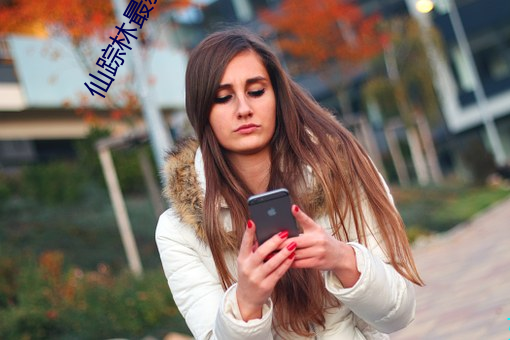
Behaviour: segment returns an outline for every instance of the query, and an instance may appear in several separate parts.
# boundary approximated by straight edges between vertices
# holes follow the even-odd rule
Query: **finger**
[[[243,257],[246,257],[254,251],[255,233],[255,231],[256,227],[254,222],[250,220],[248,220],[246,228],[243,237],[240,248],[239,255]]]
[[[273,286],[276,285],[277,281],[290,269],[293,264],[295,256],[295,252],[293,251],[283,250],[277,255],[282,257],[281,258],[273,257],[272,261],[274,261],[277,265],[273,267],[273,269],[266,278],[269,284]],[[269,263],[266,263],[266,267],[270,265]],[[278,260],[278,262],[275,261]]]
[[[317,238],[309,232],[305,234],[301,234],[298,236],[289,238],[282,243],[279,247],[279,249],[281,249],[285,247],[292,242],[296,242],[297,243],[297,247],[298,249],[302,249],[316,246],[317,244]]]
[[[296,220],[303,229],[304,234],[308,231],[314,230],[317,226],[317,224],[296,205],[294,204],[292,207],[292,212]]]
[[[278,249],[283,242],[288,238],[288,233],[287,231],[283,231],[279,233],[275,235],[274,235],[258,247],[256,253],[260,258],[261,260],[265,259],[268,255]]]
[[[304,259],[297,258],[297,255],[296,257],[292,263],[291,266],[293,268],[315,268],[317,265],[316,260],[312,258]]]
[[[287,246],[276,253],[271,253],[274,254],[265,264],[263,268],[262,274],[265,276],[270,276],[273,272],[279,268],[288,260],[293,260],[296,252],[297,246],[296,242],[290,242]]]

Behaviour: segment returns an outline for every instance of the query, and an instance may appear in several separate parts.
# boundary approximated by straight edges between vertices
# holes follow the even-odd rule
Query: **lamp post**
[[[477,108],[489,141],[490,146],[497,165],[502,166],[506,164],[507,158],[498,132],[492,115],[486,111],[488,104],[487,96],[483,87],[481,80],[461,19],[456,5],[454,0],[446,0],[449,9],[448,14],[459,48],[466,61],[467,66],[473,77],[474,83],[474,92]],[[417,0],[415,3],[415,9],[424,14],[430,12],[434,7],[434,0]]]

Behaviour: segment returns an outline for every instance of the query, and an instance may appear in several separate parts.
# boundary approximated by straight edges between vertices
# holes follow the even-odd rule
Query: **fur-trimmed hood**
[[[168,201],[183,222],[193,227],[198,237],[205,242],[205,233],[203,227],[203,217],[202,213],[204,204],[205,188],[205,178],[202,184],[197,173],[196,164],[199,160],[202,167],[200,170],[203,177],[203,164],[201,158],[196,155],[199,150],[199,145],[197,140],[189,138],[180,142],[168,153],[163,171],[166,179],[163,195]]]
[[[164,197],[168,200],[173,209],[182,221],[193,228],[196,233],[198,238],[205,242],[206,238],[203,226],[203,212],[205,192],[206,185],[203,161],[198,141],[191,138],[180,142],[168,153],[163,171],[166,179],[166,183],[163,192]],[[316,183],[312,185],[312,190],[305,195],[308,196],[309,208],[308,212],[310,216],[319,216],[325,214],[325,199],[323,190]],[[312,181],[311,171],[310,169],[310,180]]]

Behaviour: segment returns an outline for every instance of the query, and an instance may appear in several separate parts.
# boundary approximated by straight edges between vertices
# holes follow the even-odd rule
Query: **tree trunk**
[[[422,141],[427,161],[432,179],[435,184],[439,184],[443,182],[444,178],[439,162],[431,131],[430,126],[425,116],[418,111],[416,114],[416,119],[418,131]]]
[[[339,102],[341,113],[344,117],[348,119],[352,117],[353,115],[352,104],[349,95],[348,91],[343,84],[342,85],[338,91],[336,92],[337,98]]]
[[[384,178],[388,178],[387,177],[379,148],[378,148],[376,139],[372,128],[368,120],[364,117],[360,117],[359,122],[361,135],[364,142],[363,143],[367,151],[375,165]]]
[[[388,146],[396,171],[397,175],[400,185],[408,185],[410,182],[409,174],[406,165],[400,148],[398,144],[397,138],[395,136],[395,125],[391,123],[384,126],[384,132]]]
[[[421,145],[419,136],[416,128],[410,126],[406,128],[406,133],[410,149],[412,160],[414,165],[417,178],[419,184],[423,186],[430,183],[430,179],[428,171],[427,166]]]

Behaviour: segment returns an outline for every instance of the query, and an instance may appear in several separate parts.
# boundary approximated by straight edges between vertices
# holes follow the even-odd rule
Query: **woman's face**
[[[254,154],[269,150],[269,143],[275,131],[276,107],[275,94],[267,70],[256,53],[252,51],[247,51],[239,54],[233,58],[227,66],[216,93],[216,97],[209,116],[209,122],[219,143],[228,153],[241,154]]]

